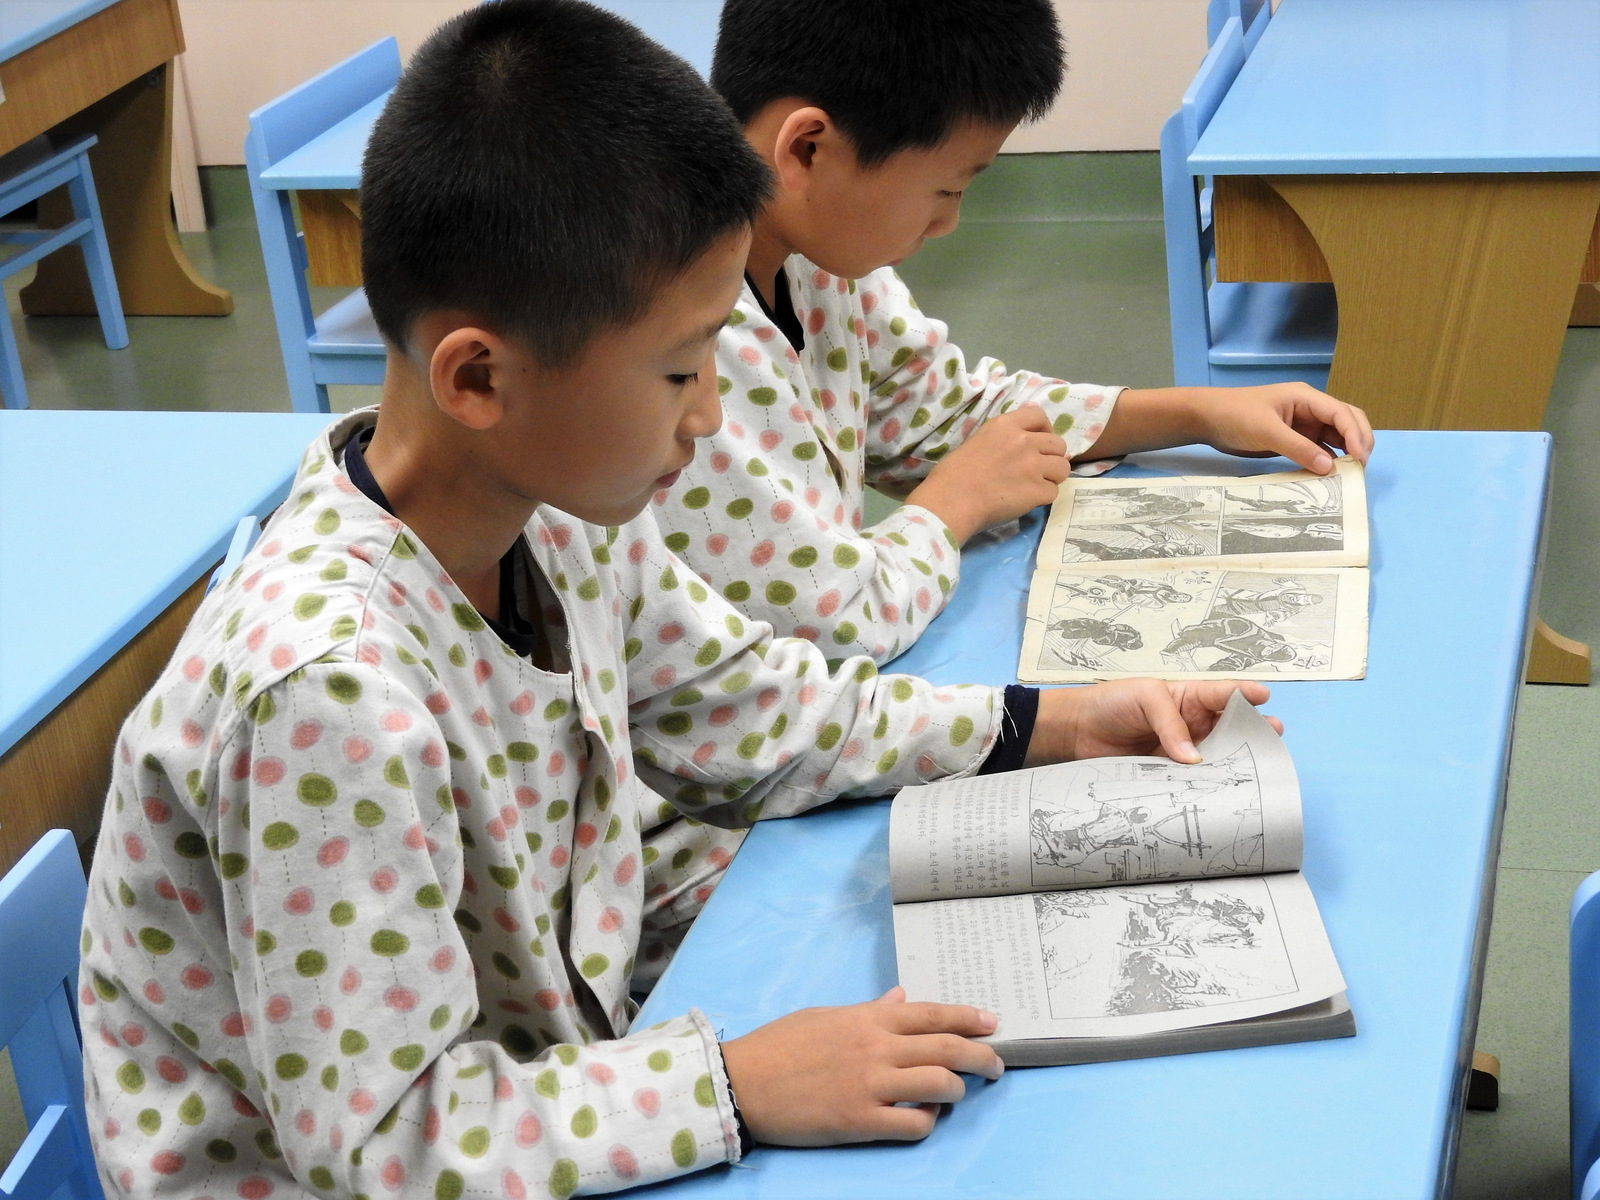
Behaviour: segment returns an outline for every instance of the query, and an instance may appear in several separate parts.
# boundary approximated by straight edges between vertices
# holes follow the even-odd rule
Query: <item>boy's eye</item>
[[[955,191],[945,190],[940,190],[939,194],[941,198],[950,199],[960,199],[964,193],[964,189]]]
[[[670,374],[667,378],[672,385],[679,388],[684,387],[698,380],[699,371],[687,374]]]

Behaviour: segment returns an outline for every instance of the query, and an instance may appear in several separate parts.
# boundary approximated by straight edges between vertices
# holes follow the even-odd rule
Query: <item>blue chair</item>
[[[1326,389],[1337,327],[1337,308],[1332,284],[1259,282],[1237,283],[1213,282],[1214,246],[1209,187],[1199,187],[1187,164],[1188,157],[1244,64],[1248,53],[1241,18],[1228,16],[1176,112],[1163,127],[1160,148],[1175,382],[1181,386],[1230,386],[1301,381]],[[1251,29],[1264,29],[1270,10],[1263,5]]]
[[[114,350],[127,347],[129,340],[87,153],[98,138],[87,134],[58,149],[43,135],[0,158],[0,217],[62,186],[67,186],[73,219],[58,229],[12,229],[0,231],[0,245],[21,247],[21,251],[0,262],[0,281],[59,249],[76,242],[80,245],[107,347]],[[7,408],[24,409],[28,404],[15,335],[8,318],[0,321],[0,398]]]
[[[1207,45],[1213,45],[1229,17],[1240,19],[1247,54],[1253,50],[1272,15],[1272,5],[1270,0],[1210,0],[1207,12]]]
[[[305,412],[329,411],[327,384],[382,384],[387,355],[362,289],[356,289],[317,318],[312,317],[303,235],[297,229],[289,192],[262,187],[260,173],[392,89],[401,70],[398,44],[392,37],[379,42],[251,113],[246,144],[246,163],[272,301],[286,369],[292,409]]]
[[[1573,1195],[1580,1200],[1596,1200],[1600,1195],[1600,871],[1582,881],[1572,901],[1570,919],[1570,1045],[1569,1086],[1572,1180]]]
[[[236,527],[223,561],[213,573],[207,585],[207,592],[213,589],[234,571],[259,538],[262,531],[261,519],[252,514],[240,520]]]
[[[29,1133],[0,1178],[0,1195],[18,1200],[103,1200],[86,1122],[81,1045],[75,1002],[79,963],[79,941],[87,889],[76,846],[67,830],[50,830],[0,881],[0,1005],[0,1043],[8,1048]]]

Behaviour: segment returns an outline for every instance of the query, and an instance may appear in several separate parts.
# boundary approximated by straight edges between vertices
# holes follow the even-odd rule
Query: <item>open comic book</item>
[[[1071,682],[1144,675],[1171,678],[1355,679],[1365,675],[1368,602],[1368,527],[1362,464],[1345,456],[1328,477],[1302,471],[1238,478],[1069,479],[1062,485],[1043,535],[1030,591],[1018,679],[1025,682]]]
[[[1043,1065],[1107,1060],[1354,1035],[1343,981],[1310,890],[1299,872],[1302,848],[1299,790],[1291,758],[1271,726],[1236,692],[1193,766],[1158,758],[1102,758],[905,789],[891,808],[889,860],[899,980],[910,999],[973,1004],[998,1014],[999,1026],[989,1038],[1008,1065]]]

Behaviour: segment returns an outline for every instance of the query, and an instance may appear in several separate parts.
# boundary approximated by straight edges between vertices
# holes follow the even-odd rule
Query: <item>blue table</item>
[[[1284,0],[1188,158],[1193,173],[1213,176],[1218,278],[1225,280],[1331,281],[1338,287],[1339,330],[1328,390],[1367,409],[1376,426],[1411,428],[1538,429],[1573,305],[1580,281],[1600,278],[1600,4],[1586,0]]]
[[[111,735],[164,663],[241,517],[266,514],[284,498],[301,453],[330,419],[324,415],[86,411],[0,410],[0,871],[20,857],[44,829],[65,824],[81,838],[94,830],[108,777]],[[124,663],[124,652],[135,652],[138,663]]]
[[[1348,985],[1360,1032],[1354,1039],[1087,1066],[1012,1070],[994,1085],[976,1084],[924,1143],[819,1150],[757,1149],[743,1167],[711,1171],[659,1189],[676,1197],[951,1199],[997,1197],[1102,1200],[1428,1197],[1447,1195],[1476,1020],[1513,719],[1538,554],[1551,442],[1545,434],[1383,433],[1368,476],[1373,538],[1370,673],[1363,682],[1277,684],[1268,710],[1283,718],[1304,793],[1306,868]],[[639,1017],[644,1023],[698,1006],[731,1038],[797,1007],[862,1002],[896,982],[887,882],[887,802],[841,805],[755,828]],[[896,667],[943,681],[1014,682],[1028,578],[1041,521],[1030,516],[1017,538],[968,550],[954,602]],[[1138,456],[1138,473],[1250,473],[1283,468],[1197,451]]]

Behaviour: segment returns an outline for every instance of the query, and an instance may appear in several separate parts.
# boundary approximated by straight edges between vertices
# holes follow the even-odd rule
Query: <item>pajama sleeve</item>
[[[891,494],[904,495],[917,485],[939,460],[956,448],[986,420],[1029,403],[1040,408],[1051,418],[1051,428],[1066,440],[1068,457],[1076,458],[1088,452],[1105,427],[1122,388],[1060,381],[1026,371],[1009,372],[1003,362],[986,356],[969,368],[961,350],[949,340],[947,324],[922,313],[904,282],[887,267],[858,281],[869,347],[868,414],[866,441],[867,482]]]
[[[993,745],[1003,710],[1000,689],[970,686],[942,687],[905,675],[880,675],[872,660],[860,655],[831,666],[818,648],[802,638],[772,638],[769,625],[740,616],[656,540],[637,536],[627,550],[635,573],[625,586],[635,591],[625,648],[634,752],[644,779],[685,813],[714,824],[743,827],[762,817],[792,815],[838,796],[878,796],[912,784],[977,772]]]
[[[222,1075],[273,1115],[278,1150],[298,1179],[324,1195],[563,1196],[648,1183],[738,1157],[736,1130],[719,1049],[705,1018],[695,1014],[614,1041],[550,1046],[524,1060],[471,1032],[490,1015],[478,1013],[472,962],[454,916],[464,888],[462,833],[451,798],[451,751],[423,699],[373,668],[319,662],[260,695],[222,749],[217,846],[241,1030],[255,1078],[209,1044],[199,1048]]]

